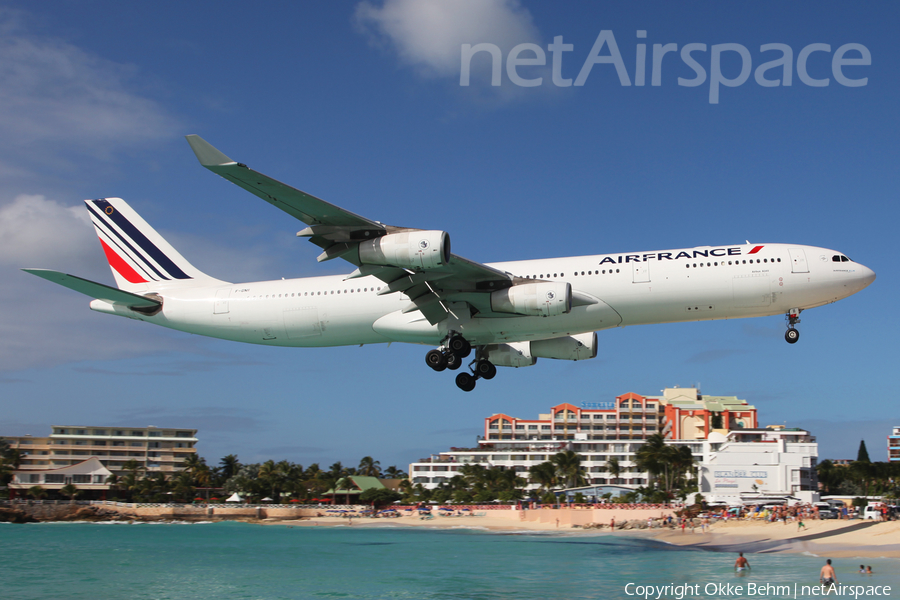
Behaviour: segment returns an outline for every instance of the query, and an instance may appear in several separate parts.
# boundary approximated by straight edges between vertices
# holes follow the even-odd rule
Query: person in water
[[[739,552],[739,556],[736,561],[734,566],[736,573],[741,573],[745,571],[751,569],[748,560],[744,557],[742,552]]]
[[[831,559],[827,559],[826,564],[821,568],[820,575],[820,580],[821,584],[825,586],[829,586],[837,583],[835,572],[833,568]]]

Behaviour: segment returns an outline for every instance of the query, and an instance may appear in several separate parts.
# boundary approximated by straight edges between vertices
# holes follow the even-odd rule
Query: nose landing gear
[[[788,343],[793,344],[799,340],[800,332],[795,327],[796,324],[800,322],[799,315],[802,309],[792,309],[786,314],[787,326],[788,328],[785,334],[785,339]]]

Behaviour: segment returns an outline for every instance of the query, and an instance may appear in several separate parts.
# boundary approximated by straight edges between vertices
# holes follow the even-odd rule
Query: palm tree
[[[362,476],[369,476],[376,477],[381,474],[380,462],[375,460],[369,456],[365,456],[361,460],[357,469],[357,473]]]
[[[614,456],[610,457],[605,466],[607,471],[609,474],[613,484],[616,483],[622,471],[618,458]]]
[[[668,494],[670,487],[670,476],[671,459],[675,457],[669,447],[665,443],[665,439],[662,434],[656,433],[649,436],[636,452],[635,463],[640,470],[646,471],[659,482],[660,476],[662,476],[662,486]]]
[[[70,497],[70,502],[74,503],[76,496],[81,492],[78,488],[72,484],[68,484],[64,486],[58,491],[63,495]]]
[[[542,490],[546,491],[557,485],[557,474],[556,467],[550,462],[545,462],[529,467],[529,477],[531,482],[539,484]]]
[[[581,456],[571,450],[567,450],[553,455],[550,460],[556,467],[559,478],[564,481],[567,488],[572,488],[584,483],[583,469],[581,466]]]
[[[176,499],[179,499],[183,502],[189,502],[191,497],[193,497],[195,490],[192,484],[194,480],[188,471],[179,471],[172,480],[173,485],[172,489],[173,495]]]
[[[407,473],[402,470],[397,468],[397,467],[393,465],[388,467],[384,470],[383,475],[390,479],[402,479],[407,477]]]
[[[46,497],[47,493],[46,489],[39,485],[30,487],[28,491],[28,495],[32,497],[34,500],[38,500],[44,497]]]
[[[221,471],[222,477],[226,480],[237,474],[241,466],[237,455],[233,454],[228,454],[220,460]]]
[[[121,484],[121,477],[113,473],[107,478],[105,483],[109,486],[109,490],[112,492],[117,492]]]

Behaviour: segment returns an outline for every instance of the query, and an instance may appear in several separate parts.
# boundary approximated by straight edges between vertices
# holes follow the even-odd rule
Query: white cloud
[[[40,267],[51,263],[57,264],[63,259],[66,268],[89,264],[91,258],[96,259],[100,248],[94,235],[87,212],[83,206],[66,207],[41,195],[19,195],[11,203],[0,207],[0,264],[13,267]]]
[[[156,102],[136,92],[139,71],[133,66],[114,62],[94,55],[61,39],[34,35],[26,29],[27,14],[20,12],[0,9],[0,138],[16,142],[0,150],[0,160],[16,165],[25,157],[46,161],[50,156],[63,157],[74,149],[98,155],[105,155],[118,148],[141,141],[160,139],[170,135],[176,128],[175,120]],[[7,165],[0,165],[5,170],[21,168]]]
[[[394,49],[403,61],[420,69],[423,73],[435,76],[459,77],[461,44],[491,43],[498,46],[505,54],[515,45],[528,42],[539,43],[540,36],[528,10],[522,7],[518,0],[385,0],[381,8],[368,1],[361,2],[356,9],[356,21],[378,43],[386,43]]]

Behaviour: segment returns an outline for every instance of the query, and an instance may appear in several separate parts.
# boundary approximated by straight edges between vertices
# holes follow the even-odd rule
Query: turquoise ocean
[[[555,600],[639,598],[637,585],[671,586],[659,598],[812,598],[821,596],[797,593],[803,585],[815,585],[824,558],[794,554],[748,554],[752,574],[739,578],[732,569],[736,554],[674,548],[646,539],[611,535],[488,532],[476,529],[429,530],[392,527],[294,527],[227,522],[190,524],[41,523],[24,525],[0,524],[0,596],[6,600],[97,599],[101,600],[186,599],[209,600],[268,599],[482,599]],[[839,559],[834,561],[841,584],[893,587],[888,597],[900,597],[900,561],[889,559]],[[873,566],[874,576],[857,575],[860,561]]]

